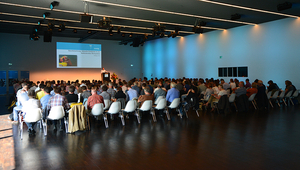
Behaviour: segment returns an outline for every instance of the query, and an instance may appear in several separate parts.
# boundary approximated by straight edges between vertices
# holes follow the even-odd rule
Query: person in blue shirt
[[[128,97],[128,101],[132,100],[133,98],[138,97],[138,95],[137,91],[131,88],[132,84],[130,81],[127,85],[128,90],[127,93]]]
[[[52,90],[48,87],[45,87],[44,90],[45,96],[44,96],[40,99],[41,107],[42,105],[43,115],[44,120],[46,117],[47,116],[45,111],[47,107],[47,105],[49,101],[49,99],[53,96],[49,93],[52,92],[49,90]]]
[[[166,97],[166,99],[168,103],[168,105],[170,105],[172,101],[176,98],[180,98],[180,94],[179,90],[176,89],[176,83],[172,82],[171,84],[171,88],[172,89],[168,90]]]

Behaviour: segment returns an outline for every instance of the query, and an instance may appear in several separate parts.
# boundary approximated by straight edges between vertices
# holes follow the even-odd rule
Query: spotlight
[[[122,33],[121,36],[124,37],[125,37],[125,33]]]
[[[29,37],[29,39],[35,41],[39,40],[40,37],[38,36],[37,31],[38,33],[38,29],[39,28],[35,27]]]
[[[120,34],[121,30],[121,27],[118,27],[117,32],[117,34]]]
[[[155,37],[156,33],[157,32],[153,30],[152,35],[152,37]]]
[[[129,37],[130,39],[133,35],[131,32],[129,35]]]
[[[241,15],[237,13],[232,15],[231,16],[231,20],[237,20],[241,18]]]
[[[111,22],[110,18],[107,18],[103,17],[103,19],[99,20],[98,23],[98,28],[109,28],[109,27],[111,23]]]
[[[172,36],[174,33],[175,32],[171,32],[168,36],[168,38],[172,37]]]
[[[47,12],[46,11],[43,15],[44,20],[45,18],[50,16],[51,13]]]
[[[114,26],[111,26],[108,32],[109,35],[112,36],[113,36],[113,31],[112,33],[113,27]]]
[[[278,4],[277,7],[278,12],[279,11],[286,10],[292,8],[292,6],[293,4],[289,2],[284,2],[286,3]]]
[[[160,35],[160,38],[163,38],[165,34],[164,33],[163,31]]]
[[[58,31],[61,32],[65,30],[65,24],[59,24],[59,26]]]
[[[47,25],[48,29],[49,32],[53,31],[54,27],[54,24],[52,22],[48,22],[48,27]]]
[[[57,1],[53,1],[52,3],[51,1],[50,8],[51,10],[56,6],[60,5],[59,4],[59,2]]]
[[[90,34],[93,32],[90,30],[88,30],[87,33]]]
[[[73,33],[77,33],[77,29],[73,29]]]
[[[38,23],[38,25],[40,25],[45,21],[43,20],[39,20]]]

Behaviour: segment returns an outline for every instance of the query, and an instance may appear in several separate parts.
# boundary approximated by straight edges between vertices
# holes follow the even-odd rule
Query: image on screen
[[[57,51],[56,58],[57,64],[57,68],[101,68],[102,66],[101,51],[101,44],[91,44],[79,43],[75,43],[57,42],[56,51]]]

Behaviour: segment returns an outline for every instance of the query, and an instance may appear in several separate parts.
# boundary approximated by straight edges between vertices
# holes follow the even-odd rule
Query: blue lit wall
[[[300,71],[300,19],[295,19],[289,18],[287,19],[270,22],[254,26],[243,26],[223,31],[214,31],[200,35],[196,34],[183,37],[171,38],[163,38],[153,41],[147,42],[144,46],[142,54],[143,75],[149,78],[153,77],[169,77],[173,78],[188,77],[192,78],[196,77],[209,78],[213,77],[218,79],[218,67],[248,66],[248,78],[252,81],[259,79],[263,80],[266,84],[268,80],[272,80],[278,84],[281,88],[284,88],[284,80],[291,80],[296,87],[300,89],[300,80],[298,75]],[[225,82],[230,79],[236,77],[226,77]],[[245,80],[246,78],[237,77],[240,80]]]

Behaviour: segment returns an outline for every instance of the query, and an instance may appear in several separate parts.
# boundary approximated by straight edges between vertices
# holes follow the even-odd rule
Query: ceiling
[[[206,25],[202,27],[204,33],[211,31],[220,31],[227,29],[250,24],[259,24],[289,17],[277,14],[273,14],[232,7],[196,0],[107,0],[103,1],[97,0],[88,0],[86,8],[84,8],[85,4],[82,0],[58,0],[59,4],[51,11],[49,7],[53,0],[0,0],[0,32],[5,33],[30,34],[37,25],[38,21],[43,19],[42,15],[46,12],[51,12],[50,16],[46,18],[38,30],[38,35],[43,35],[47,28],[48,21],[54,22],[56,26],[52,34],[53,36],[64,37],[75,37],[83,41],[90,38],[96,39],[115,40],[122,42],[130,41],[133,39],[128,37],[129,33],[133,33],[133,37],[144,37],[144,33],[149,35],[147,41],[160,38],[160,36],[152,37],[152,29],[156,22],[161,23],[166,29],[165,34],[168,35],[177,28],[179,28],[180,37],[193,34],[192,30],[196,20],[205,21]],[[282,11],[277,11],[277,5],[286,2],[283,0],[218,0],[213,2],[217,2],[268,11],[296,16],[300,16],[300,0],[294,0],[288,1],[293,4],[292,8]],[[113,36],[108,35],[108,29],[97,28],[97,21],[101,20],[103,16],[110,18],[114,27]],[[81,23],[79,15],[85,11],[94,16],[92,24],[88,23]],[[240,14],[241,18],[235,21],[231,20],[231,15],[236,13]],[[58,30],[58,24],[65,24],[66,29],[60,33]],[[126,33],[125,38],[117,33],[116,27],[121,27],[121,33]],[[74,28],[77,28],[77,33],[73,33]],[[88,29],[92,31],[92,34],[87,33]],[[139,9],[133,7],[140,7]]]

